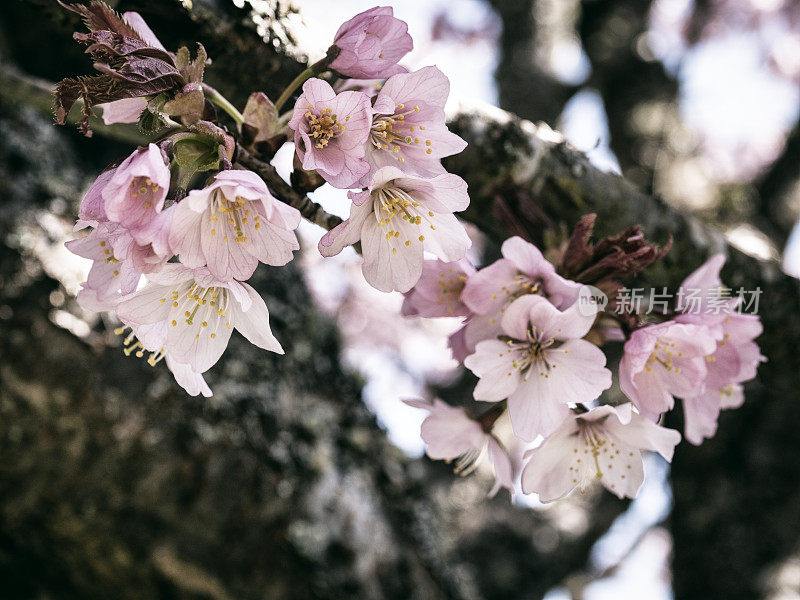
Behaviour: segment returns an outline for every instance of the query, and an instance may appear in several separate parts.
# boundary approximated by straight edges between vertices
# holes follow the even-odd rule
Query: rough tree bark
[[[11,598],[538,598],[572,572],[584,568],[592,544],[626,505],[605,494],[589,495],[578,502],[591,516],[586,531],[561,530],[552,515],[510,506],[506,497],[484,500],[485,482],[454,479],[445,465],[408,460],[392,447],[359,399],[359,381],[340,370],[335,325],[315,309],[297,268],[260,269],[254,283],[270,305],[274,330],[287,354],[274,358],[236,338],[209,381],[216,392],[211,401],[186,398],[165,372],[123,355],[102,323],[83,339],[68,331],[64,314],[77,310],[58,280],[58,238],[75,213],[81,191],[104,164],[126,153],[127,147],[101,138],[85,141],[70,130],[54,128],[42,112],[3,100],[0,106],[0,357],[0,587]],[[799,416],[793,402],[798,356],[781,341],[800,331],[800,323],[787,299],[797,298],[798,285],[768,266],[734,252],[725,276],[732,285],[762,285],[766,332],[762,342],[769,358],[743,409],[724,416],[719,437],[699,449],[681,447],[675,465],[676,584],[679,598],[753,598],[758,574],[795,548],[789,530],[768,519],[777,513],[789,524],[798,520],[797,464],[780,462],[781,452],[797,452]],[[469,150],[447,165],[469,181],[473,203],[466,216],[496,241],[519,232],[538,242],[555,239],[587,211],[598,212],[600,233],[612,233],[640,221],[656,240],[674,233],[677,245],[663,265],[648,272],[648,285],[673,285],[722,242],[694,222],[677,215],[617,177],[600,172],[543,127],[473,112],[456,117],[452,126],[470,142]],[[226,3],[200,2],[192,15],[169,3],[120,3],[119,9],[140,9],[169,47],[200,40],[216,60],[211,82],[240,102],[255,88],[272,94],[303,68],[292,57],[259,39],[244,12]],[[2,59],[33,75],[50,79],[87,69],[68,39],[74,24],[58,11],[28,3],[13,3],[2,19]],[[720,570],[732,539],[745,565],[688,585],[692,561],[704,561]],[[691,465],[723,463],[706,482]],[[24,32],[31,22],[37,22],[38,55]],[[747,483],[761,473],[776,480],[758,488]],[[739,513],[753,521],[748,527],[736,523]]]

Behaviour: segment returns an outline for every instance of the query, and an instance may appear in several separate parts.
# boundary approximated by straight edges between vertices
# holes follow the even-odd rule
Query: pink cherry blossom
[[[394,75],[387,80],[374,102],[371,129],[365,157],[373,171],[385,166],[396,166],[405,172],[424,177],[430,177],[445,172],[439,159],[461,152],[466,146],[466,142],[448,130],[445,121],[444,107],[449,93],[449,80],[437,67],[430,66],[411,73]],[[368,175],[359,183],[369,185]]]
[[[447,342],[448,348],[450,349],[452,357],[457,361],[462,364],[466,357],[475,352],[474,346],[469,346],[465,339],[466,325],[464,325],[449,336]]]
[[[369,96],[361,92],[347,91],[337,95],[328,83],[314,77],[303,84],[303,93],[298,99],[288,126],[296,132],[294,138],[297,154],[304,170],[316,170],[328,183],[339,188],[350,188],[370,171],[369,165],[364,159],[366,142],[370,134],[372,114]]]
[[[480,270],[468,280],[462,295],[463,302],[475,313],[483,315],[494,313],[518,297],[527,294],[543,294],[556,308],[565,309],[577,300],[581,284],[567,280],[556,274],[554,266],[545,258],[536,246],[515,235],[504,242],[501,249],[503,258]]]
[[[102,119],[108,125],[118,123],[135,123],[147,105],[146,98],[126,98],[121,100],[95,105],[102,109]],[[166,50],[138,12],[129,11],[121,15],[128,23],[142,38],[148,45],[161,50]]]
[[[502,486],[513,493],[513,470],[509,456],[497,438],[490,432],[486,432],[479,422],[469,417],[463,409],[449,405],[438,399],[434,399],[433,405],[421,400],[404,400],[407,405],[430,411],[429,416],[422,422],[421,435],[427,445],[426,452],[429,457],[435,460],[456,460],[456,473],[464,475],[471,473],[486,449],[495,473],[495,484],[489,495],[494,496]]]
[[[75,254],[93,261],[87,280],[83,285],[77,296],[78,303],[86,309],[98,312],[112,310],[122,296],[134,292],[141,277],[141,272],[134,267],[132,262],[119,259],[115,254],[113,246],[114,232],[119,226],[104,222],[85,237],[68,242],[64,245]]]
[[[156,215],[162,211],[170,183],[170,169],[159,147],[152,143],[143,149],[138,149],[117,167],[101,191],[106,216],[109,221],[118,223],[127,229],[140,244],[148,243],[153,233],[149,228]]]
[[[559,276],[550,262],[546,260],[536,246],[515,235],[506,240],[501,247],[503,258],[481,269],[469,278],[462,293],[462,301],[474,313],[466,323],[463,338],[465,346],[471,353],[479,341],[493,339],[501,333],[500,321],[505,307],[519,297],[529,294],[544,295],[556,308],[566,309],[577,300],[582,285]]]
[[[740,384],[755,377],[758,364],[765,360],[754,341],[763,331],[759,316],[735,312],[741,298],[721,299],[722,310],[713,310],[711,303],[720,298],[720,292],[723,287],[720,272],[725,260],[724,254],[716,254],[684,280],[678,294],[678,309],[686,312],[675,317],[675,322],[703,325],[714,331],[717,342],[716,349],[705,357],[707,372],[703,393],[684,398],[685,437],[692,444],[699,445],[704,438],[712,437],[716,431],[720,409],[739,407],[743,401],[743,392]]]
[[[524,440],[531,441],[538,435],[550,435],[570,413],[567,403],[582,403],[594,401],[603,391],[611,386],[611,373],[606,367],[606,355],[594,344],[581,339],[592,327],[596,315],[581,314],[591,311],[578,309],[578,302],[563,312],[554,307],[548,300],[538,295],[524,295],[513,302],[505,309],[501,324],[506,339],[485,340],[477,344],[475,353],[466,358],[464,364],[480,378],[473,394],[476,400],[496,402],[507,398],[510,418],[515,434]]]
[[[435,317],[444,317],[465,316],[469,314],[469,309],[460,301],[460,295],[468,277],[475,272],[475,268],[465,259],[449,263],[438,260],[424,260],[420,279],[411,291],[407,293],[402,306],[402,314],[407,316],[416,315],[428,318]]]
[[[758,365],[766,359],[761,354],[758,346],[753,340],[761,334],[762,328],[759,318],[755,315],[741,314],[724,315],[718,326],[721,336],[717,338],[717,344],[713,352],[705,357],[707,373],[703,392],[693,396],[687,396],[683,398],[685,428],[685,437],[692,444],[699,445],[703,439],[712,437],[716,432],[718,415],[721,409],[739,407],[744,399],[741,384],[755,377]]]
[[[105,210],[105,202],[102,195],[102,191],[107,185],[115,173],[115,169],[108,169],[102,172],[92,184],[81,202],[79,209],[79,218],[73,230],[77,231],[90,226],[97,227],[99,223],[108,221]]]
[[[357,15],[340,26],[334,38],[332,49],[338,49],[338,53],[329,67],[347,77],[364,79],[377,78],[385,78],[398,73],[402,73],[406,70],[397,64],[413,47],[413,42],[405,22],[394,17],[392,7],[375,7]]]
[[[424,251],[428,251],[448,263],[463,259],[471,242],[463,226],[452,213],[468,208],[469,200],[466,183],[459,177],[446,173],[430,179],[424,179],[406,174],[395,167],[384,167],[376,172],[369,188],[362,192],[348,192],[353,201],[349,218],[321,238],[318,248],[323,256],[335,256],[345,247],[360,241],[364,258],[362,270],[366,281],[379,290],[407,292],[416,284],[422,273]]]
[[[146,228],[150,242],[140,245],[124,226],[104,220],[96,221],[92,219],[79,220],[78,226],[84,227],[89,223],[95,223],[95,229],[85,237],[68,242],[64,245],[76,255],[91,259],[93,263],[87,278],[76,298],[81,306],[88,310],[100,312],[113,310],[122,297],[135,291],[142,274],[150,273],[160,270],[172,255],[167,242],[174,206],[156,215]],[[81,209],[85,217],[89,216],[94,200],[90,197],[93,192],[87,193],[88,203],[84,200]],[[102,214],[92,215],[102,218]]]
[[[564,497],[577,488],[583,492],[594,481],[598,480],[611,492],[619,497],[635,497],[643,481],[644,474],[641,450],[658,451],[668,462],[672,459],[674,448],[682,438],[678,432],[661,427],[633,412],[630,403],[617,407],[601,406],[582,414],[574,414],[568,417],[561,426],[538,447],[527,453],[529,460],[522,473],[522,488],[525,493],[537,493],[542,502],[550,502]]]
[[[251,286],[237,281],[222,281],[215,278],[207,268],[191,269],[176,263],[169,263],[159,272],[148,276],[149,284],[117,305],[118,318],[135,331],[143,325],[163,323],[166,328],[166,335],[163,344],[163,352],[176,362],[188,365],[194,372],[203,373],[216,363],[226,348],[233,329],[237,329],[250,341],[259,347],[281,354],[283,350],[270,330],[268,310],[263,300]]]
[[[633,332],[624,347],[624,354],[620,362],[619,373],[621,390],[633,403],[642,415],[656,421],[658,416],[673,407],[675,397],[693,397],[704,393],[707,370],[705,357],[715,351],[718,332],[705,326],[668,321],[642,328]]]
[[[293,251],[300,248],[294,231],[299,225],[301,218],[299,211],[274,198],[260,177],[248,170],[226,170],[217,174],[212,183],[199,190],[193,190],[175,207],[176,211],[169,237],[170,246],[188,268],[197,268],[206,265],[211,273],[220,280],[246,280],[254,273],[259,261],[274,266],[282,266],[293,259]]]

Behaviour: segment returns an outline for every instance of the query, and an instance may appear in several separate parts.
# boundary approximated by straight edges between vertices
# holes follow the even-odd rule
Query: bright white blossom
[[[529,460],[522,473],[521,483],[524,493],[537,493],[542,502],[549,502],[565,497],[575,489],[586,490],[593,481],[599,480],[611,492],[620,497],[635,497],[643,481],[643,466],[641,450],[658,451],[668,462],[672,459],[674,448],[681,439],[679,432],[661,427],[633,412],[630,402],[618,407],[601,406],[582,414],[571,414],[561,426],[538,447],[525,454]]]

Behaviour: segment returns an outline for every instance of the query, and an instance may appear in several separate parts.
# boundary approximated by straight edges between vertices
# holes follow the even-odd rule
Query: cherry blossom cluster
[[[739,299],[724,299],[726,311],[689,311],[682,301],[655,315],[620,309],[621,278],[640,271],[667,252],[646,241],[638,226],[591,244],[594,215],[584,216],[554,265],[530,242],[515,236],[502,243],[502,258],[478,270],[465,259],[472,242],[455,214],[468,207],[467,183],[444,169],[440,159],[461,152],[467,144],[447,128],[444,109],[449,93],[449,79],[433,65],[411,72],[398,63],[414,47],[406,25],[384,6],[371,9],[342,24],[324,58],[303,71],[274,102],[260,91],[251,95],[242,113],[203,79],[209,62],[204,49],[167,51],[138,13],[120,15],[98,0],[88,5],[63,5],[82,16],[89,32],[74,35],[92,57],[98,76],[63,79],[56,88],[56,122],[65,123],[71,107],[81,99],[84,111],[78,128],[89,136],[93,107],[99,107],[106,124],[135,123],[150,141],[98,176],[81,202],[75,231],[91,230],[66,246],[93,263],[76,299],[86,310],[115,312],[127,354],[145,358],[153,367],[162,360],[188,394],[212,395],[203,376],[221,357],[235,328],[260,349],[284,353],[270,328],[268,306],[248,281],[261,263],[281,267],[293,259],[305,194],[326,183],[349,192],[350,215],[321,238],[318,251],[327,258],[354,244],[363,256],[363,276],[377,290],[404,292],[403,314],[427,317],[460,317],[464,325],[449,339],[453,355],[477,377],[473,399],[492,404],[478,415],[442,402],[406,401],[431,413],[421,425],[430,458],[455,460],[458,473],[469,473],[486,453],[497,477],[493,493],[502,488],[537,494],[543,502],[558,499],[597,480],[617,496],[635,496],[643,480],[642,451],[655,451],[670,461],[681,434],[659,424],[678,398],[683,401],[684,435],[694,445],[715,434],[719,412],[743,403],[742,383],[754,377],[762,357],[754,340],[762,330],[757,316],[735,312]],[[720,306],[722,255],[715,256],[688,277],[679,290],[700,290],[700,306]],[[290,194],[262,173],[279,148],[291,140],[296,148]],[[625,342],[617,376],[625,402],[603,397],[614,381],[604,349]],[[516,447],[526,449],[524,464],[515,465],[495,425],[507,413]],[[236,124],[231,130],[218,117],[219,108]],[[280,111],[297,94],[293,109]]]
[[[598,294],[607,300],[604,288],[613,294],[624,288],[613,278],[637,270],[663,254],[644,242],[637,230],[587,249],[585,231],[576,231],[557,268],[533,244],[514,236],[502,244],[502,258],[478,271],[468,262],[426,261],[420,282],[406,295],[403,313],[428,317],[463,316],[465,324],[449,339],[453,355],[478,378],[473,399],[493,404],[487,411],[476,415],[442,402],[407,401],[410,405],[430,411],[421,428],[430,458],[456,460],[456,472],[469,472],[486,449],[497,479],[492,494],[502,487],[515,492],[515,468],[494,427],[499,417],[507,412],[513,432],[512,446],[527,450],[517,473],[522,493],[536,493],[543,503],[559,499],[598,480],[618,497],[635,497],[643,481],[642,450],[657,452],[669,462],[682,435],[661,425],[662,416],[673,408],[676,398],[683,400],[684,436],[695,446],[715,433],[720,410],[738,407],[743,401],[742,383],[755,377],[758,364],[764,360],[754,339],[762,332],[758,315],[738,313],[735,309],[741,298],[726,299],[728,311],[711,310],[726,289],[719,278],[725,256],[715,255],[682,282],[676,298],[686,298],[686,289],[701,290],[702,305],[710,310],[693,310],[679,300],[674,307],[658,316],[627,313],[624,319],[598,301]],[[603,347],[624,341],[623,356],[618,367],[618,380],[625,402],[605,403],[603,395],[613,384]],[[586,259],[579,269],[573,268],[580,244]],[[618,240],[637,240],[635,247],[623,248]],[[596,267],[615,265],[610,271],[600,273]],[[558,271],[578,274],[570,280]],[[596,252],[605,246],[615,253]]]
[[[411,73],[397,63],[414,47],[405,23],[395,18],[391,8],[375,7],[341,25],[325,58],[304,71],[274,103],[262,92],[252,94],[242,114],[203,80],[208,61],[201,45],[193,61],[186,47],[170,53],[136,12],[119,15],[102,2],[63,6],[81,15],[90,33],[75,33],[75,39],[86,46],[100,75],[61,81],[56,90],[56,122],[64,123],[75,100],[81,99],[85,110],[79,128],[89,136],[93,105],[100,107],[105,123],[138,123],[142,133],[156,138],[98,177],[81,203],[76,231],[91,228],[88,234],[66,244],[71,251],[94,262],[76,300],[88,310],[115,312],[128,354],[145,357],[152,366],[162,360],[189,394],[212,395],[202,375],[220,359],[235,328],[258,347],[282,354],[282,347],[270,330],[267,304],[247,282],[260,263],[278,267],[288,263],[299,246],[295,233],[302,217],[298,210],[273,196],[262,177],[236,163],[238,147],[269,161],[281,144],[293,137],[297,156],[291,182],[321,179],[338,188],[350,189],[351,216],[323,237],[318,247],[324,256],[334,255],[350,244],[360,243],[366,280],[381,291],[408,291],[420,279],[425,251],[452,262],[463,259],[471,241],[453,213],[468,207],[467,183],[443,169],[440,158],[462,151],[467,143],[446,128],[444,108],[449,92],[449,79],[433,65]],[[228,113],[237,124],[235,133],[219,123],[216,107]],[[280,114],[281,107],[303,85],[293,110]],[[365,86],[348,78],[379,80],[380,85]],[[328,72],[337,89],[320,76]]]

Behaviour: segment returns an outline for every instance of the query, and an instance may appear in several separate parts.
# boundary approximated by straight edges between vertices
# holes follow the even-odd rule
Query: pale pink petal
[[[537,247],[517,235],[506,240],[502,246],[502,253],[505,258],[511,260],[519,270],[532,276],[542,277],[555,272],[555,270],[551,263],[545,259],[541,252]]]
[[[511,350],[506,343],[496,340],[486,340],[477,344],[475,353],[465,358],[464,365],[480,378],[474,392],[475,399],[485,401],[499,401],[509,397],[519,386],[521,379],[520,371],[513,366],[513,362],[518,358],[517,353]]]
[[[234,224],[229,223],[225,215],[221,214],[219,220],[215,223],[207,219],[202,219],[200,226],[200,234],[201,248],[209,270],[214,276],[224,281],[233,279],[246,280],[254,273],[259,259],[247,252],[246,244],[238,242]]]
[[[204,218],[208,219],[208,215],[196,211],[189,207],[189,203],[185,200],[176,205],[175,211],[169,235],[169,243],[174,252],[178,255],[182,263],[190,268],[196,268],[206,265],[206,260],[201,245],[201,223]]]
[[[212,397],[212,392],[201,374],[195,371],[187,364],[179,363],[166,356],[165,359],[167,366],[174,376],[176,381],[189,395],[194,396],[201,394],[205,397]]]
[[[379,97],[385,94],[391,97],[394,102],[391,108],[397,103],[407,103],[417,98],[422,98],[429,104],[440,108],[444,108],[450,89],[449,81],[445,74],[435,66],[428,66],[411,73],[395,75],[389,78],[381,89]]]
[[[177,302],[178,306],[171,305],[168,318],[167,337],[165,345],[166,350],[176,361],[188,364],[194,371],[202,373],[209,369],[218,361],[228,344],[232,329],[234,319],[232,307],[236,304],[232,301],[227,313],[219,314],[209,303],[200,305],[192,302]],[[191,310],[190,317],[184,316],[187,309]]]
[[[677,431],[662,427],[637,414],[633,413],[630,422],[623,425],[618,419],[610,418],[604,423],[604,428],[608,433],[627,445],[656,452],[662,455],[667,461],[671,462],[675,446],[680,442],[681,436]]]
[[[92,184],[81,202],[79,210],[79,223],[80,227],[76,224],[76,230],[88,226],[97,226],[99,222],[107,220],[104,205],[105,202],[102,196],[102,192],[115,173],[115,169],[108,169],[99,175]]]
[[[580,478],[571,466],[578,448],[577,435],[577,428],[573,418],[567,421],[538,447],[528,453],[529,460],[522,472],[521,479],[523,493],[537,493],[541,502],[550,502],[565,497],[581,483]]]
[[[396,226],[400,234],[399,238],[388,235],[386,227],[379,227],[375,221],[369,219],[363,222],[361,237],[362,250],[364,258],[362,269],[363,274],[368,283],[380,291],[389,292],[394,290],[402,292],[406,292],[416,284],[421,274],[423,259],[423,246],[419,243],[412,243],[407,247],[404,242],[414,235],[414,229],[404,221],[397,220]]]
[[[424,246],[425,250],[430,252],[446,262],[453,262],[463,259],[472,243],[464,227],[452,213],[437,213],[428,217],[427,226],[423,220],[422,230],[425,239]]]
[[[266,350],[280,354],[285,354],[279,342],[272,333],[269,323],[269,314],[266,304],[259,294],[250,285],[242,284],[249,296],[252,304],[247,311],[243,311],[238,303],[232,303],[232,307],[235,317],[235,328],[246,338],[255,345]]]
[[[468,417],[461,408],[449,406],[442,402],[437,400],[435,405],[430,414],[423,422],[421,428],[421,436],[427,445],[426,454],[433,459],[455,459],[472,449],[481,450],[485,442],[485,436],[479,423]]]
[[[372,204],[367,202],[360,205],[354,203],[351,207],[350,217],[346,220],[325,234],[320,240],[318,247],[321,255],[327,257],[339,254],[345,247],[358,242],[361,238],[363,227],[373,227],[377,229],[377,222],[374,218]],[[367,218],[372,218],[370,223],[366,222]]]
[[[513,430],[518,437],[526,441],[534,441],[538,435],[548,436],[557,429],[571,413],[567,405],[561,402],[555,391],[543,377],[533,376],[525,377],[517,389],[508,399],[508,408]]]
[[[462,301],[474,312],[482,315],[499,310],[507,300],[508,295],[516,289],[515,278],[518,274],[518,268],[510,261],[503,258],[486,267],[479,270],[468,278],[462,296]]]
[[[644,480],[643,460],[637,447],[627,446],[620,443],[614,448],[614,452],[620,451],[614,460],[608,460],[608,454],[597,460],[600,464],[599,479],[606,489],[620,498],[626,497],[635,498]]]
[[[558,347],[545,349],[545,356],[549,369],[540,361],[533,364],[527,374],[527,378],[536,380],[537,376],[541,384],[538,388],[543,395],[546,389],[553,390],[555,398],[564,403],[587,403],[599,397],[602,392],[610,387],[612,382],[612,373],[605,367],[606,357],[603,351],[595,345],[584,340],[568,340]]]
[[[514,493],[513,472],[511,461],[506,451],[494,437],[490,435],[488,438],[488,454],[494,470],[495,476],[495,483],[489,494],[491,498],[498,492],[501,487],[508,489],[512,494]]]
[[[343,156],[343,163],[338,173],[335,173],[327,169],[320,167],[317,168],[318,172],[323,176],[328,183],[337,188],[344,189],[354,187],[355,183],[370,172],[370,165],[362,158],[345,153]]]
[[[704,438],[710,438],[715,435],[717,428],[717,421],[721,408],[719,391],[713,390],[698,397],[684,399],[683,403],[684,413],[684,435],[687,441],[694,445],[700,445]]]
[[[342,150],[354,152],[356,156],[364,156],[364,145],[367,140],[372,121],[371,98],[362,92],[352,91],[345,91],[337,95],[330,105],[334,112],[340,120],[347,119],[346,128],[336,136],[336,143]]]
[[[172,288],[151,283],[118,304],[116,309],[119,319],[130,326],[154,323],[166,319],[170,311],[170,305]]]
[[[437,213],[441,212],[448,213],[464,211],[469,205],[469,196],[467,190],[467,183],[458,176],[448,173],[444,173],[431,179],[425,180],[418,178],[412,178],[406,175],[396,177],[398,186],[404,189],[413,190],[423,197],[427,208]]]
[[[720,403],[722,409],[732,409],[740,407],[744,402],[744,396],[743,387],[738,384],[733,384],[720,391],[721,398]]]
[[[501,313],[497,311],[498,312],[485,315],[477,315],[473,314],[470,318],[466,326],[464,341],[471,354],[479,341],[495,339],[504,333],[500,325],[501,318],[500,317]]]

